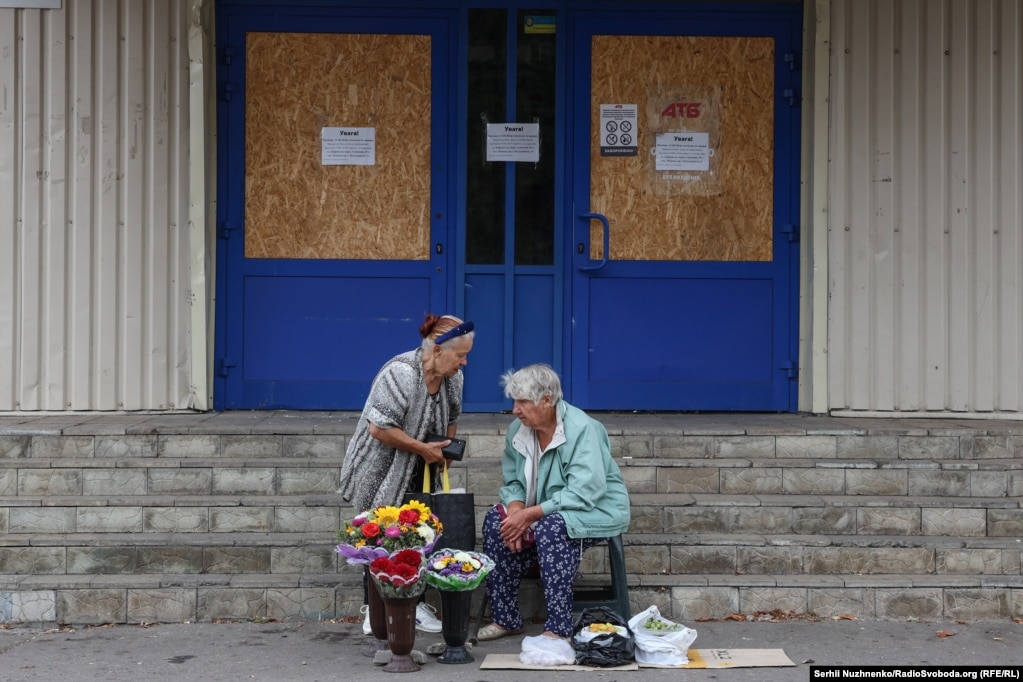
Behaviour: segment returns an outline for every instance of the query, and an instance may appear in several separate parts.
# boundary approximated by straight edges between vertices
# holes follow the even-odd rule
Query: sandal
[[[506,628],[493,622],[481,627],[477,635],[477,641],[486,641],[495,640],[505,636],[519,634],[523,632],[523,628],[514,629]]]

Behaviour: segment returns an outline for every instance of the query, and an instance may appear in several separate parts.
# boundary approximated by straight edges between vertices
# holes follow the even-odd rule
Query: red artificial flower
[[[406,583],[417,577],[418,573],[418,569],[403,563],[394,563],[392,570],[389,572],[393,575],[403,578]]]
[[[379,524],[375,522],[369,522],[364,524],[361,528],[362,535],[366,538],[374,538],[379,536],[381,530]]]
[[[398,563],[407,565],[412,567],[418,569],[422,563],[422,554],[416,550],[410,549],[402,549],[394,555],[394,561]]]
[[[390,572],[392,561],[387,557],[379,557],[374,559],[370,565],[371,572],[379,573],[380,572]]]
[[[419,524],[420,513],[415,509],[405,509],[400,511],[398,519],[401,524]]]

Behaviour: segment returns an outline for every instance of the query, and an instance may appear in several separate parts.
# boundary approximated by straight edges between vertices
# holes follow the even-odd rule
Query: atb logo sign
[[[661,118],[692,119],[700,118],[701,103],[697,102],[674,102],[669,104],[661,111]]]

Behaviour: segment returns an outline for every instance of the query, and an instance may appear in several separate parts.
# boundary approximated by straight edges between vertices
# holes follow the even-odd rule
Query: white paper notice
[[[487,139],[486,150],[487,154],[486,159],[491,161],[530,162],[535,163],[539,162],[540,150],[540,129],[538,123],[497,123],[487,125],[486,129]]]
[[[655,170],[676,171],[708,171],[711,153],[709,147],[709,133],[691,132],[669,132],[656,134],[656,155]]]
[[[333,127],[324,127],[321,132],[322,154],[321,165],[375,165],[375,128]]]

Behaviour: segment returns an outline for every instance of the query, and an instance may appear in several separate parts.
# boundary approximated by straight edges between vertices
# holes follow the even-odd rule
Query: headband
[[[440,335],[434,339],[434,344],[439,345],[449,340],[468,334],[474,330],[474,323],[471,321],[467,321],[460,324],[448,331]]]

